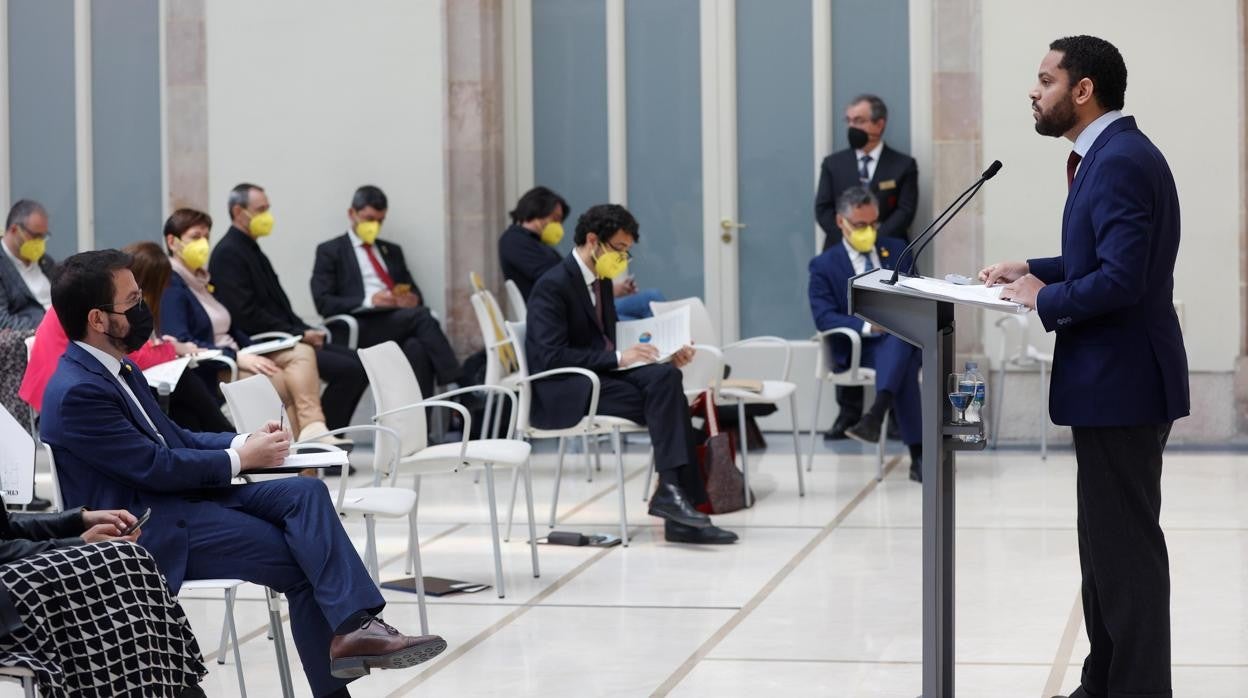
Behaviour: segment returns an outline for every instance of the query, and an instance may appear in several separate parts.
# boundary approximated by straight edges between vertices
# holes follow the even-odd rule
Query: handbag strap
[[[709,437],[713,437],[719,435],[719,429],[716,409],[713,398],[713,390],[708,389],[703,392],[702,397],[704,401],[706,422]]]

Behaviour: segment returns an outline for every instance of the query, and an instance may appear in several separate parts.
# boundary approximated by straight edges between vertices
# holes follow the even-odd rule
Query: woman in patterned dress
[[[128,511],[88,511],[80,509],[55,514],[7,515],[0,501],[0,666],[29,668],[34,673],[40,694],[51,698],[131,696],[181,698],[204,696],[197,684],[207,672],[197,643],[180,606],[172,598],[152,556],[135,543],[140,531],[121,537],[122,531],[136,521]]]

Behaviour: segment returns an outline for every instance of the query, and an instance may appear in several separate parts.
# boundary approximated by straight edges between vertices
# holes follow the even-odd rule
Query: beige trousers
[[[264,355],[276,363],[280,370],[269,378],[286,407],[291,432],[297,439],[302,428],[312,423],[325,421],[320,398],[320,381],[314,349],[309,344],[300,343],[289,349]],[[255,375],[252,371],[239,370],[239,379]]]

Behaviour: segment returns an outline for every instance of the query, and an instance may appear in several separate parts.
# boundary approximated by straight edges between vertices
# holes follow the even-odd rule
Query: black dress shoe
[[[669,542],[697,544],[730,544],[738,541],[738,536],[732,532],[712,525],[702,528],[697,528],[683,525],[669,520],[665,524],[665,540]]]
[[[178,698],[206,698],[206,693],[197,685],[185,686],[182,691],[178,694]]]
[[[868,445],[876,445],[879,440],[881,428],[881,423],[880,418],[872,414],[868,413],[861,418],[857,423],[845,430],[846,436],[850,438]]]
[[[910,466],[909,473],[909,479],[915,482],[922,483],[922,465],[920,460],[913,460]]]
[[[1089,693],[1081,687],[1079,687],[1068,696],[1060,695],[1053,696],[1052,698],[1096,698],[1091,694]]]
[[[37,496],[33,496],[32,500],[29,504],[21,505],[22,511],[45,511],[49,509],[52,504],[50,500]]]
[[[859,419],[856,417],[849,417],[841,416],[836,420],[831,428],[824,433],[823,440],[843,440],[848,438],[845,431]]]
[[[649,503],[649,514],[658,517],[687,526],[695,528],[704,528],[712,525],[709,516],[697,510],[687,499],[680,487],[676,485],[660,483]]]

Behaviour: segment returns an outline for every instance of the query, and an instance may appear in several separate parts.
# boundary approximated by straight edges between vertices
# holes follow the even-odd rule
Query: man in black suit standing
[[[842,236],[837,223],[837,200],[849,187],[866,186],[876,199],[879,207],[878,237],[909,239],[909,230],[917,209],[918,191],[918,176],[916,160],[884,144],[883,139],[889,110],[881,98],[870,93],[854,97],[845,112],[850,147],[827,156],[822,162],[815,206],[816,219],[825,233],[824,251],[840,243]],[[833,426],[824,436],[828,439],[845,439],[845,429],[862,418],[863,389],[859,387],[838,387],[836,391],[839,414]]]
[[[295,313],[270,261],[257,241],[271,234],[275,224],[267,195],[257,184],[241,183],[230,191],[228,206],[232,225],[212,252],[209,265],[215,296],[230,312],[234,327],[252,335],[270,331],[280,331],[295,335],[315,349],[319,374],[327,383],[322,399],[327,426],[333,430],[347,426],[367,384],[367,377],[356,351],[326,341],[326,334],[305,322]]]
[[[532,373],[573,366],[596,372],[600,385],[597,414],[624,418],[647,425],[654,450],[660,485],[650,500],[649,514],[666,519],[665,539],[673,542],[719,544],[736,542],[737,535],[711,525],[709,517],[695,508],[707,500],[696,461],[689,405],[683,392],[681,367],[693,359],[694,349],[685,346],[667,363],[653,363],[659,352],[648,343],[620,349],[614,343],[617,319],[611,281],[626,272],[630,247],[639,239],[639,224],[627,210],[615,203],[593,206],[577,220],[572,254],[541,276],[534,286],[527,307],[526,352]],[[558,429],[574,425],[586,415],[591,396],[591,384],[583,376],[569,375],[534,381],[531,423],[538,428]],[[647,363],[622,372],[616,369]]]
[[[459,379],[460,365],[448,340],[437,320],[423,303],[423,297],[406,264],[401,246],[378,238],[387,213],[389,200],[377,186],[365,185],[355,191],[348,214],[350,225],[347,232],[317,246],[310,291],[318,312],[323,316],[353,314],[360,327],[359,346],[364,348],[392,340],[399,344],[407,358],[425,397],[436,394],[436,384],[449,384]]]

